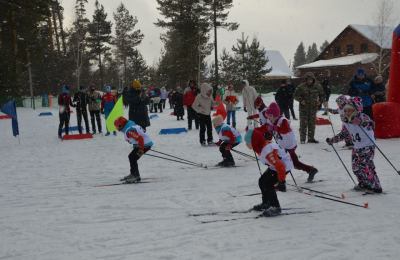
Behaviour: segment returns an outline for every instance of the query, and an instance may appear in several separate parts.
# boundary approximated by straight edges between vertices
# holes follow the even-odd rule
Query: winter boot
[[[117,136],[117,132],[115,131],[113,131],[113,135],[116,136]]]
[[[93,135],[96,134],[96,128],[95,130],[94,128],[92,133]]]
[[[60,138],[58,139],[62,139],[62,135],[57,136]]]
[[[88,130],[87,129],[86,134],[90,134],[90,130]]]
[[[263,201],[262,203],[258,204],[254,206],[253,205],[253,210],[258,211],[262,211],[267,209],[270,208],[270,203],[268,202],[264,203]]]
[[[301,144],[305,144],[305,141],[301,140],[300,142]]]
[[[272,206],[270,207],[262,213],[265,217],[269,217],[278,216],[280,213],[281,215],[281,209],[280,207],[276,207]]]
[[[233,123],[233,128],[237,129],[236,128],[236,123]]]
[[[326,111],[321,115],[327,116],[325,115],[328,115]]]
[[[315,143],[316,144],[320,142],[314,139],[310,139],[309,138],[308,143]]]
[[[99,129],[99,133],[102,133],[102,131],[103,130]]]
[[[201,146],[206,147],[207,145],[205,141],[203,141],[202,143],[201,141]],[[189,130],[189,129],[188,128],[188,130]]]
[[[309,178],[308,176],[307,182],[311,183],[313,181],[314,177],[318,172],[318,171],[317,169],[313,167],[309,173]]]
[[[141,179],[139,175],[132,175],[132,177],[127,179],[126,180],[127,183],[137,183],[141,181]]]
[[[182,115],[181,120],[185,120],[184,119]]]
[[[110,132],[108,132],[104,135],[107,136],[111,135],[110,134]]]
[[[298,120],[298,119],[294,117],[293,120]]]
[[[229,121],[228,123],[227,121],[227,125],[230,125]]]

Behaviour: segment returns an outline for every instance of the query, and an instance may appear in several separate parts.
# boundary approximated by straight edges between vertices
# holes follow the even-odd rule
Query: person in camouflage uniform
[[[306,81],[299,85],[294,95],[294,99],[299,102],[300,124],[300,140],[301,144],[304,144],[308,134],[308,143],[319,143],[314,137],[315,131],[315,125],[316,115],[319,107],[325,100],[325,93],[321,85],[317,82],[313,73],[309,72],[306,75]]]

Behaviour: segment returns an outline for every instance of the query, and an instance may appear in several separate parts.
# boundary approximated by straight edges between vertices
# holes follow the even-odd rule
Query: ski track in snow
[[[348,198],[344,201],[361,205],[368,202],[370,210],[305,195],[292,191],[277,193],[282,207],[300,207],[320,213],[202,224],[186,214],[219,211],[245,210],[260,202],[261,196],[241,196],[259,192],[258,181],[260,174],[256,163],[233,152],[236,163],[247,167],[209,170],[146,156],[140,158],[139,165],[142,177],[157,178],[148,184],[104,187],[91,187],[96,185],[118,183],[120,178],[129,173],[128,155],[132,147],[125,142],[122,135],[105,137],[98,134],[92,139],[76,141],[61,141],[57,138],[58,108],[18,109],[21,145],[12,135],[10,120],[0,120],[0,155],[1,159],[0,182],[0,259],[38,259],[42,260],[99,259],[158,259],[163,260],[186,259],[303,259],[398,259],[400,239],[400,220],[398,210],[400,195],[399,189],[400,177],[376,149],[375,164],[386,195],[362,195],[351,190],[354,185],[335,153],[322,150],[329,147],[324,140],[333,136],[331,126],[316,126],[316,138],[321,143],[299,145],[296,151],[301,161],[320,169],[315,178],[324,182],[306,183],[307,174],[296,170],[292,171],[298,185],[339,196],[343,193]],[[212,166],[222,160],[217,147],[200,147],[197,129],[178,135],[158,135],[161,128],[187,127],[187,114],[184,121],[176,121],[176,117],[170,116],[172,110],[168,108],[152,121],[148,131],[155,144],[153,149],[205,165]],[[394,165],[399,168],[399,139],[380,140],[376,143]],[[200,216],[195,218],[201,220],[228,219],[244,216],[257,216],[257,211],[246,214],[220,214],[216,216]],[[349,170],[353,179],[357,181],[351,170],[350,151],[337,149],[339,154]],[[237,111],[237,124],[239,130],[244,136],[247,112]],[[336,134],[341,130],[339,115],[331,115]],[[298,139],[299,121],[292,121],[292,126]],[[262,95],[266,105],[273,101],[273,95]],[[235,149],[250,154],[254,154],[242,144]],[[52,111],[53,117],[39,117],[39,112]],[[335,108],[336,94],[330,97],[330,105]],[[76,113],[71,114],[71,125],[76,126]],[[298,103],[295,101],[295,112],[298,117]],[[292,178],[288,174],[287,182],[293,184]],[[102,124],[105,131],[105,121],[102,116]],[[218,135],[213,131],[215,142]],[[261,164],[262,172],[267,168]],[[334,147],[342,147],[343,142]],[[157,156],[167,157],[153,152]]]

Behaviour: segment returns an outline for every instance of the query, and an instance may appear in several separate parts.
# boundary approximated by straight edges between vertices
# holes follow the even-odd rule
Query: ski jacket
[[[174,93],[175,92],[172,91],[168,92],[168,97],[169,103],[173,103],[173,97]],[[183,101],[183,96],[182,98],[182,103]]]
[[[144,127],[150,126],[150,122],[148,114],[148,109],[147,105],[150,104],[150,99],[146,95],[141,89],[136,90],[132,87],[130,87],[129,92],[127,95],[127,101],[129,105],[129,120],[133,121],[138,125]],[[142,93],[142,95],[140,98],[140,93]]]
[[[374,93],[375,97],[374,99],[375,103],[386,102],[386,99],[384,94],[386,90],[385,85],[382,83],[378,83],[380,84],[376,85],[376,92]]]
[[[101,108],[103,108],[105,112],[106,113],[110,113],[114,107],[116,103],[116,97],[110,92],[111,93],[107,93],[102,97]]]
[[[276,102],[280,108],[288,108],[292,100],[290,97],[289,89],[285,86],[286,87],[280,87],[278,91],[276,92],[275,96],[275,100]]]
[[[285,181],[286,177],[286,173],[294,168],[292,160],[289,153],[287,152],[277,144],[273,143],[267,142],[259,155],[259,159],[263,164],[268,166],[272,170],[276,171],[279,182]]]
[[[288,96],[291,101],[293,101],[294,97],[293,99],[293,94],[295,93],[296,89],[295,85],[292,83],[291,84],[287,84],[286,86],[288,90],[289,94],[289,96]]]
[[[73,102],[75,102],[77,104],[76,109],[80,111],[86,111],[87,104],[89,103],[89,99],[87,93],[81,92],[80,91],[74,94]]]
[[[137,125],[132,121],[128,121],[128,122],[124,127],[122,130],[125,139],[128,143],[132,144],[140,149],[142,149],[150,147],[154,144],[153,143],[150,137],[147,133],[145,133],[142,127]]]
[[[249,108],[253,107],[254,108],[255,108],[254,103],[255,100],[258,96],[256,91],[254,87],[250,86],[247,80],[243,80],[245,83],[246,81],[246,87],[244,87],[242,93],[243,103],[244,107]]]
[[[268,125],[271,125],[276,126],[274,131],[272,132],[274,136],[277,143],[283,148],[284,148],[288,150],[293,148],[298,145],[297,144],[297,143],[294,132],[290,124],[290,120],[289,120],[285,117],[281,115],[275,122],[274,124],[268,119],[266,124],[256,129],[262,132],[268,132]]]
[[[73,104],[71,100],[71,96],[70,95],[66,93],[63,93],[58,96],[58,104],[60,107],[64,107],[64,110],[62,111],[70,112],[70,105],[71,107],[75,107],[77,106]]]
[[[160,97],[161,95],[161,91],[157,86],[154,90],[154,97]]]
[[[99,92],[95,90],[93,91],[91,90],[87,92],[89,99],[89,111],[99,111],[101,106],[102,98]]]
[[[166,100],[168,97],[168,92],[164,90],[165,91],[161,90],[161,95],[160,96],[161,100]]]
[[[201,92],[200,89],[195,86],[193,87],[188,87],[184,90],[183,97],[183,105],[190,106],[192,106],[198,94]]]
[[[259,118],[259,122],[261,126],[262,125],[266,124],[268,119],[267,120],[266,112],[267,108],[264,104],[262,108],[261,106],[258,110],[259,110],[259,114],[252,115],[251,117],[254,119]]]
[[[309,85],[308,86],[307,82],[303,82],[303,83],[299,85],[295,93],[294,94],[294,99],[300,103],[299,106],[299,111],[301,111],[307,114],[308,113],[316,113],[318,110],[317,102],[321,102],[322,103],[326,101],[326,96],[324,91],[322,87],[314,78],[313,84]],[[301,102],[304,100],[306,103],[306,105],[302,105]]]
[[[226,110],[229,111],[236,111],[236,106],[239,102],[239,98],[237,94],[233,89],[232,91],[226,90],[223,96],[223,102],[226,106]]]
[[[212,90],[212,88],[209,84],[205,83],[204,82],[201,86],[201,92],[196,98],[192,105],[192,108],[198,113],[205,115],[210,115],[211,109],[211,107],[215,107],[219,105],[219,102],[215,102],[212,96],[212,92],[210,96],[209,95],[208,97],[206,93],[210,90]]]
[[[232,145],[234,144],[238,144],[242,142],[242,137],[238,130],[224,123],[216,129],[218,135],[220,140],[228,142]]]
[[[366,74],[362,80],[361,80],[357,78],[357,75],[355,75],[350,83],[350,87],[348,91],[348,94],[352,97],[356,96],[361,97],[363,104],[364,107],[367,107],[372,106],[372,100],[371,95],[373,95],[376,91],[376,86],[373,80],[368,77]]]

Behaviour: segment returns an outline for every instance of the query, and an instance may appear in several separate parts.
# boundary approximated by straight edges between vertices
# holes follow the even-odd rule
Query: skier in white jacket
[[[244,111],[248,113],[248,116],[252,116],[253,114],[257,114],[258,112],[254,105],[255,100],[258,96],[256,91],[254,87],[250,86],[248,80],[242,80],[242,85],[243,89],[242,94],[243,101]],[[258,127],[258,122],[251,120],[247,120],[247,126],[248,126],[253,123],[255,127]]]

